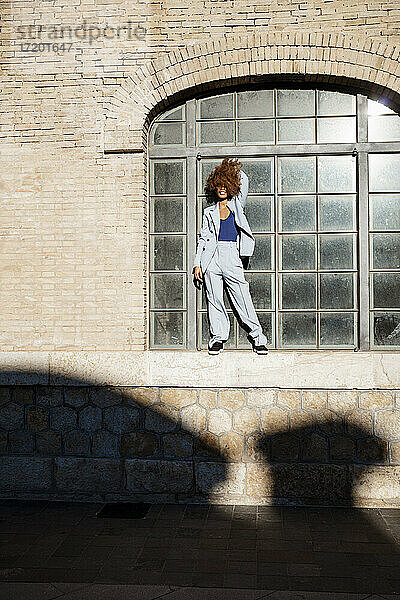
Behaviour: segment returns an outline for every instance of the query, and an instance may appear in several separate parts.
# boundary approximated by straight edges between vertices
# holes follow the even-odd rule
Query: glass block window
[[[368,141],[373,142],[381,142],[400,141],[400,116],[383,103],[377,102],[372,100],[368,100]]]
[[[185,105],[177,109],[173,109],[162,115],[157,118],[151,129],[150,144],[155,147],[159,147],[166,146],[170,147],[175,146],[183,146],[186,142],[186,132],[185,109]]]
[[[327,156],[278,157],[278,237],[277,241],[278,253],[277,277],[278,291],[278,347],[354,347],[357,331],[357,235],[355,218],[356,210],[356,160],[351,156]]]
[[[346,94],[313,90],[259,90],[257,91],[245,91],[202,99],[197,102],[197,137],[199,145],[217,145],[221,143],[236,145],[242,145],[258,143],[272,145],[276,143],[291,144],[320,143],[334,142],[338,140],[345,142],[356,142],[356,97]]]
[[[162,159],[153,161],[150,188],[150,236],[149,253],[150,293],[150,329],[151,347],[186,347],[186,270],[187,245],[186,236],[186,162],[182,160],[166,160]]]
[[[209,336],[205,291],[194,288],[192,268],[206,200],[204,188],[209,172],[227,156],[238,158],[249,178],[249,192],[245,212],[255,238],[255,250],[245,274],[259,318],[272,349],[400,349],[400,118],[386,103],[373,100],[363,95],[330,90],[287,88],[247,89],[195,98],[160,115],[153,121],[149,133],[149,231],[148,235],[149,267],[149,344],[151,348],[206,349]],[[226,291],[225,302],[231,321],[230,337],[225,347],[231,349],[250,348],[246,333],[237,323]]]
[[[371,314],[370,318],[372,343],[374,347],[395,346],[400,347],[400,154],[369,154],[369,174],[370,184],[369,188],[370,214],[369,226]]]

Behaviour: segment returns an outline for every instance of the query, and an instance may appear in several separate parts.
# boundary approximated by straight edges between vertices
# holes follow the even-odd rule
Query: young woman
[[[202,226],[193,269],[195,284],[199,287],[204,280],[207,300],[208,317],[211,336],[208,345],[208,354],[219,354],[229,336],[230,322],[223,300],[223,284],[225,283],[230,297],[240,319],[250,330],[248,334],[252,341],[253,350],[259,354],[268,354],[267,341],[256,314],[249,290],[249,285],[244,276],[242,260],[253,254],[255,241],[243,209],[246,203],[248,191],[248,177],[241,169],[241,164],[235,159],[224,158],[221,165],[217,166],[209,176],[206,183],[206,194],[211,205],[204,209]]]

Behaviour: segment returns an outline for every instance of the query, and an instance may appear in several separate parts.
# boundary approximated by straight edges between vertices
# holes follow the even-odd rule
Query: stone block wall
[[[400,495],[400,390],[310,390],[267,388],[201,388],[84,386],[10,385],[0,387],[0,497],[110,501],[199,502],[238,504],[265,504],[348,505],[370,507],[398,506]]]

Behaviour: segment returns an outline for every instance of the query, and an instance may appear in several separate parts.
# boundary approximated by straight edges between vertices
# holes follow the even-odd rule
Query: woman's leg
[[[211,336],[209,343],[209,348],[217,341],[223,342],[227,340],[229,336],[230,324],[229,318],[223,300],[223,282],[222,271],[218,262],[218,247],[213,257],[203,275],[207,300],[208,317]]]
[[[223,278],[226,284],[231,299],[241,321],[250,328],[249,334],[256,346],[263,345],[267,345],[267,339],[263,332],[252,301],[249,289],[249,284],[245,279],[243,267],[239,254],[237,246],[233,244],[225,246],[223,260],[221,256],[221,265],[223,273]]]

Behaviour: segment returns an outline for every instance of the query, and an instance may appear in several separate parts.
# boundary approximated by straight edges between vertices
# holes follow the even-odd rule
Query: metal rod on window
[[[190,350],[195,350],[197,346],[197,325],[196,294],[198,293],[193,283],[192,267],[195,257],[197,237],[196,228],[197,192],[196,188],[197,182],[197,160],[195,156],[188,156],[186,168],[187,184],[187,198],[186,209],[187,213],[186,262],[187,278],[186,276],[187,294],[187,348]],[[196,101],[193,99],[186,103],[187,115],[187,147],[194,150],[196,142],[195,119]]]
[[[368,155],[363,152],[358,155],[357,163],[359,188],[358,189],[359,240],[359,308],[359,346],[360,350],[368,350],[370,346],[369,325],[369,265],[368,212],[369,208],[368,195]]]
[[[357,94],[357,139],[358,145],[357,168],[358,194],[358,261],[359,283],[359,310],[358,315],[359,323],[359,350],[369,350],[370,346],[369,309],[369,244],[368,229],[369,225],[368,170],[368,156],[367,152],[360,149],[368,140],[368,100],[366,96],[361,94]]]

